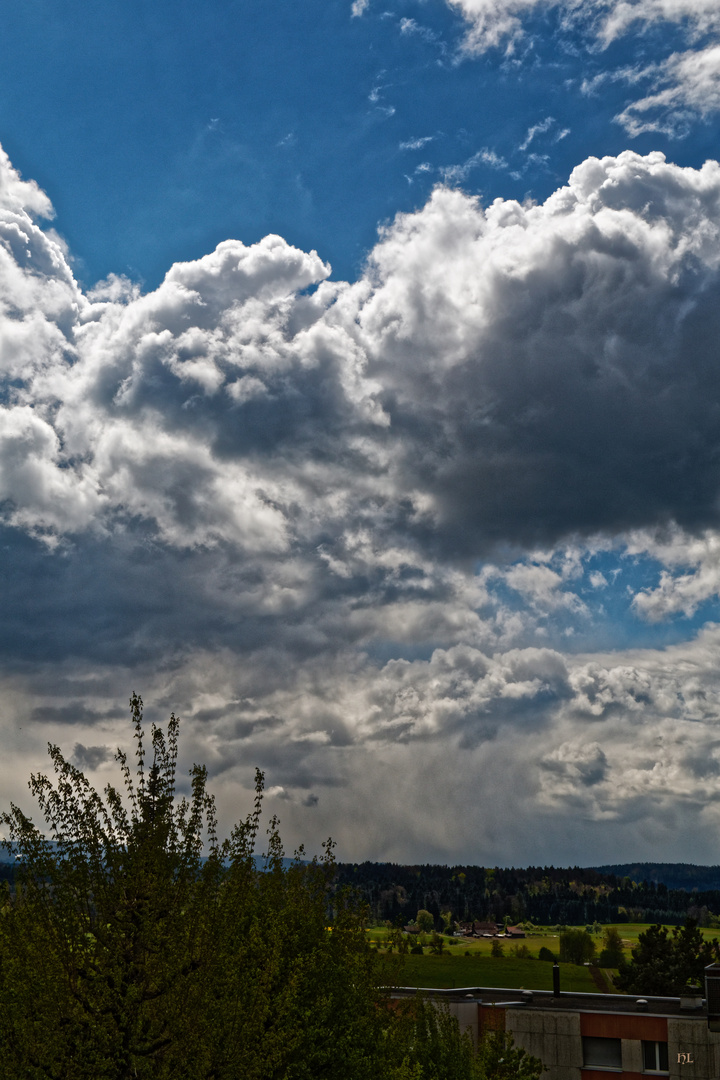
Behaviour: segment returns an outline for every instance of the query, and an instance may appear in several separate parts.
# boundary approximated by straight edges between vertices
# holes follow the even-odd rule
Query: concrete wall
[[[575,1013],[547,1012],[522,1008],[514,1009],[506,1009],[506,1030],[512,1033],[515,1044],[542,1061],[547,1070],[543,1075],[544,1080],[581,1080],[582,1046],[579,1015]]]
[[[476,1000],[470,1000],[468,1001],[451,1001],[448,1003],[450,1013],[456,1017],[461,1031],[469,1030],[477,1047],[478,1039],[478,1005]]]
[[[708,1032],[706,1019],[677,1018],[668,1020],[669,1074],[671,1080],[718,1080],[720,1076],[720,1033]],[[689,1055],[693,1060],[678,1061],[678,1054]]]
[[[635,1073],[642,1074],[644,1070],[643,1065],[642,1043],[640,1039],[621,1039],[622,1059],[622,1064],[623,1072]]]

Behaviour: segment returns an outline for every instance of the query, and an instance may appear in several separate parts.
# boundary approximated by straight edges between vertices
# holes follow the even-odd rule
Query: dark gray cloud
[[[665,574],[626,599],[646,619],[691,613],[720,589],[719,500],[720,165],[681,170],[658,156],[623,155],[579,165],[567,185],[540,206],[498,201],[486,208],[461,192],[439,187],[425,207],[386,226],[357,283],[332,283],[321,259],[271,237],[250,248],[231,240],[201,260],[172,268],[161,287],[144,297],[130,282],[113,278],[86,296],[76,284],[61,246],[35,220],[50,209],[44,196],[0,159],[0,511],[0,650],[8,760],[36,769],[42,743],[72,724],[75,760],[92,769],[109,764],[109,746],[128,744],[125,699],[134,688],[147,698],[149,720],[162,721],[172,709],[184,717],[182,784],[192,760],[206,762],[226,817],[234,817],[260,765],[297,841],[311,818],[318,835],[339,830],[347,854],[432,857],[462,847],[490,858],[526,858],[564,837],[577,860],[584,822],[640,822],[646,836],[671,838],[714,783],[718,640],[711,628],[675,652],[574,656],[570,636],[596,609],[580,593],[584,558],[615,543],[657,560]],[[8,766],[2,780],[13,795],[17,769]],[[716,827],[709,796],[703,836]],[[507,847],[508,820],[516,825],[517,846]]]
[[[108,746],[85,746],[79,742],[74,745],[73,757],[77,765],[82,769],[94,770],[112,759],[114,753]]]
[[[23,373],[0,417],[0,495],[5,494],[6,520],[42,538],[93,533],[137,539],[134,572],[155,546],[194,554],[224,548],[242,560],[242,574],[262,581],[293,559],[304,590],[411,588],[417,556],[389,583],[378,559],[358,577],[346,558],[360,531],[370,531],[380,545],[404,542],[433,557],[468,558],[511,545],[553,544],[566,537],[676,524],[691,531],[717,526],[720,388],[715,345],[720,324],[720,166],[709,162],[699,172],[629,153],[600,161],[589,158],[543,206],[497,201],[486,209],[460,192],[439,188],[422,211],[395,219],[371,254],[365,276],[353,286],[330,284],[322,261],[270,236],[252,249],[230,240],[202,260],[174,267],[157,291],[142,297],[121,282],[84,298],[57,252],[27,214],[23,224],[36,248],[58,271],[31,271],[6,249],[6,285],[44,327],[31,364],[17,368],[18,344],[7,373]],[[312,565],[319,552],[346,568],[320,582]],[[7,324],[21,339],[27,317],[8,313]]]

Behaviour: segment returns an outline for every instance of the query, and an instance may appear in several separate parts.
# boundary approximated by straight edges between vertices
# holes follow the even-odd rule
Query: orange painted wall
[[[668,1041],[667,1019],[662,1017],[645,1016],[634,1014],[620,1014],[580,1013],[581,1034],[585,1036],[656,1041]]]

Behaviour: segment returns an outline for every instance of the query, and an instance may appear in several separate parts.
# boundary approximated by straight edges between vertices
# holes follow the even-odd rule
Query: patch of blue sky
[[[4,12],[0,52],[0,134],[13,162],[48,191],[57,209],[59,227],[70,242],[79,275],[87,285],[111,272],[125,273],[153,288],[174,261],[197,258],[230,236],[251,243],[272,231],[332,262],[334,278],[355,279],[375,240],[377,224],[423,205],[433,185],[446,179],[484,197],[545,198],[585,156],[619,152],[630,143],[639,151],[666,149],[682,164],[698,164],[712,150],[713,125],[699,122],[683,143],[656,132],[631,139],[613,119],[631,96],[626,81],[601,77],[666,54],[682,40],[673,27],[632,34],[603,51],[591,47],[582,28],[559,30],[559,13],[550,9],[527,17],[524,36],[510,56],[497,48],[475,58],[458,59],[465,24],[445,3],[408,0],[369,4],[362,17],[351,18],[349,0],[242,0],[188,0],[84,4],[77,0],[30,0]],[[595,80],[592,95],[581,92],[582,83]]]
[[[633,605],[634,598],[640,591],[657,589],[663,567],[659,561],[645,554],[629,554],[623,547],[584,554],[575,572],[559,583],[552,603],[544,604],[541,596],[535,606],[529,600],[529,593],[512,587],[504,573],[489,582],[492,601],[481,613],[490,618],[496,606],[502,606],[506,611],[524,614],[528,629],[522,644],[548,645],[567,653],[645,648],[656,648],[691,640],[705,624],[720,622],[720,597],[711,597],[704,601],[689,615],[677,614],[658,621],[644,619]],[[550,562],[538,564],[561,574],[564,558],[560,549]],[[520,562],[515,567],[533,566],[531,562]]]

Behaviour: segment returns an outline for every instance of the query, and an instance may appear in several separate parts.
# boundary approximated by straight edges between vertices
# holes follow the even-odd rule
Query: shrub
[[[556,955],[548,948],[546,946],[542,946],[539,951],[538,959],[543,961],[554,962],[558,961]]]
[[[607,927],[604,932],[603,937],[603,947],[598,962],[602,967],[611,968],[618,968],[624,961],[624,953],[621,939],[619,933],[615,927]]]
[[[416,923],[421,932],[429,932],[433,930],[435,921],[431,913],[425,909],[421,909],[417,911]]]
[[[445,943],[443,938],[440,934],[433,932],[430,942],[430,952],[436,955],[441,955],[445,948]]]
[[[560,960],[580,965],[593,960],[595,955],[595,944],[592,938],[584,929],[571,929],[560,934]]]

